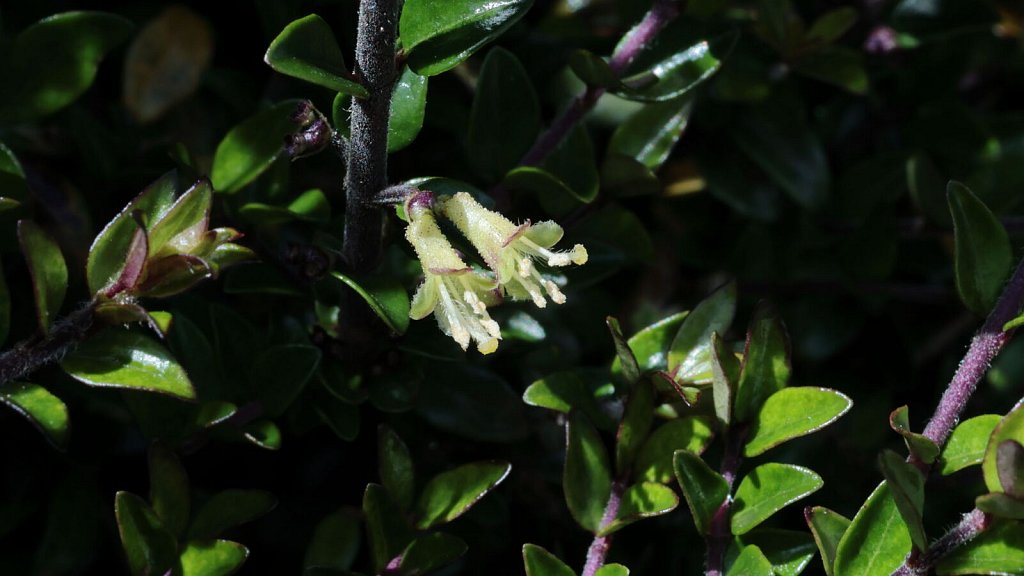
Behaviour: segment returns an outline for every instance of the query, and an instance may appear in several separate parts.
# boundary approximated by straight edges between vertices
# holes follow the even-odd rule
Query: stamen
[[[554,303],[559,304],[563,304],[567,301],[565,295],[561,293],[558,287],[553,281],[546,280],[542,283]]]
[[[532,268],[532,260],[528,257],[524,257],[519,260],[517,268],[519,275],[524,278],[528,278],[531,274]]]

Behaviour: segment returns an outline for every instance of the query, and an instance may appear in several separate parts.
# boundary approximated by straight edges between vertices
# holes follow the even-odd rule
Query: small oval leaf
[[[479,462],[464,465],[436,476],[429,481],[421,493],[415,509],[416,524],[419,529],[424,530],[434,526],[452,521],[465,513],[482,498],[506,478],[512,467],[506,462]]]
[[[18,224],[18,234],[20,245],[28,266],[33,288],[38,323],[43,333],[47,333],[55,319],[64,300],[68,282],[67,268],[60,248],[50,235],[32,221],[22,219]]]
[[[787,505],[820,489],[823,484],[821,477],[809,469],[793,465],[774,463],[767,463],[759,466],[746,475],[740,483],[734,498],[731,517],[731,528],[733,533],[739,535],[746,533]]]
[[[783,388],[768,398],[762,406],[754,420],[750,437],[744,448],[744,456],[751,457],[759,455],[770,449],[791,439],[810,434],[831,424],[847,412],[852,406],[852,402],[847,396],[834,390],[811,387]]]
[[[954,226],[956,286],[962,300],[967,307],[979,315],[986,315],[995,303],[1013,264],[1012,248],[1006,230],[993,213],[963,184],[951,180],[947,187],[947,195]]]
[[[195,392],[188,376],[166,348],[150,337],[141,333],[126,331],[120,328],[108,328],[88,339],[62,361],[62,368],[75,379],[92,386],[121,388],[152,391],[183,399],[195,399]]]
[[[369,95],[365,87],[351,79],[340,48],[328,23],[316,14],[311,14],[288,24],[271,43],[264,57],[264,61],[277,72],[325,87],[331,90],[365,98]]]

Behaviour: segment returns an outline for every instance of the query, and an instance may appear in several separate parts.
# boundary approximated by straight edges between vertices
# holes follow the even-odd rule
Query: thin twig
[[[20,343],[0,356],[0,385],[22,378],[48,364],[60,361],[66,353],[84,338],[92,325],[95,308],[95,302],[90,302],[54,324],[47,335],[30,339]]]
[[[924,576],[928,574],[937,562],[949,553],[970,541],[990,527],[992,518],[977,508],[963,516],[962,520],[930,546],[928,550],[913,560],[909,560],[902,566],[891,574],[893,576]]]
[[[707,565],[706,576],[722,576],[725,572],[725,553],[732,538],[729,522],[729,518],[732,499],[732,489],[742,460],[741,451],[746,435],[746,429],[732,429],[727,434],[720,472],[729,487],[729,492],[726,498],[712,518],[707,539]]]
[[[612,534],[595,536],[588,550],[582,576],[593,576],[604,564],[606,557],[611,545]],[[610,525],[617,517],[626,485],[625,479],[617,479],[612,484],[610,493],[600,525],[601,531]]]

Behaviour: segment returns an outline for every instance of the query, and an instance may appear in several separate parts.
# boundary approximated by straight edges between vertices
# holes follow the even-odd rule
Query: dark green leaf
[[[147,238],[149,258],[158,254],[182,252],[192,248],[191,243],[198,243],[202,234],[207,228],[212,199],[212,190],[208,180],[201,179],[182,195],[156,220],[148,222]]]
[[[843,36],[855,23],[859,16],[855,8],[847,6],[828,11],[816,19],[809,28],[804,38],[807,42],[831,43]]]
[[[265,63],[278,72],[322,86],[331,90],[365,98],[369,96],[365,88],[353,79],[348,71],[341,51],[330,27],[319,15],[312,14],[288,24],[271,43],[264,57]]]
[[[188,538],[193,539],[208,539],[217,537],[230,528],[252,521],[268,513],[276,507],[278,500],[270,493],[262,490],[240,489],[229,489],[215,494],[199,508],[188,530]]]
[[[252,388],[262,403],[264,415],[273,419],[284,413],[317,371],[321,356],[320,348],[307,345],[289,344],[271,347],[261,352],[252,362],[249,374]]]
[[[532,4],[532,0],[501,0],[490,2],[479,0],[452,0],[441,9],[431,0],[407,0],[402,9],[399,24],[399,37],[409,65],[416,73],[426,76],[432,76],[453,68],[482,46],[498,36],[522,17]]]
[[[162,345],[150,337],[138,332],[131,332],[118,328],[108,328],[86,340],[62,361],[62,368],[75,379],[92,386],[123,388],[152,391],[183,399],[195,399],[195,392],[192,384],[182,368]]]
[[[811,387],[796,387],[779,390],[765,401],[753,423],[753,427],[744,449],[744,456],[751,457],[759,455],[771,448],[791,439],[812,433],[833,423],[851,408],[852,402],[848,397],[834,390]]]
[[[55,447],[63,449],[67,443],[69,432],[69,419],[67,407],[61,400],[42,387],[31,383],[21,382],[12,382],[0,386],[0,402],[7,405],[25,417],[44,434]]]
[[[734,404],[735,419],[739,422],[746,422],[752,419],[768,397],[785,387],[790,374],[789,339],[781,320],[772,307],[762,305],[756,310],[749,327]]]
[[[637,453],[648,436],[653,421],[654,399],[654,388],[651,382],[645,379],[637,382],[629,398],[616,436],[616,470],[619,475],[629,469],[632,465]]]
[[[758,529],[736,538],[736,545],[729,548],[730,553],[738,547],[744,547],[750,545],[756,545],[770,562],[775,576],[798,576],[814,558],[816,549],[814,541],[811,535],[802,531],[775,529]]]
[[[749,545],[744,547],[732,565],[726,573],[727,576],[771,576],[774,574],[772,564],[756,545]]]
[[[901,406],[891,412],[889,419],[891,428],[903,437],[910,453],[915,455],[923,462],[930,464],[938,457],[939,449],[937,445],[931,440],[921,434],[915,433],[910,430],[908,406]]]
[[[9,334],[11,318],[11,300],[8,285],[2,269],[2,262],[0,262],[0,347],[5,342]]]
[[[273,421],[266,419],[261,419],[245,426],[242,431],[244,439],[264,449],[271,450],[276,450],[280,449],[282,442],[281,431]]]
[[[465,513],[506,478],[512,467],[506,462],[479,462],[463,465],[433,477],[426,485],[420,495],[415,507],[416,527],[423,530],[454,520]]]
[[[361,538],[361,522],[357,511],[346,508],[342,508],[322,519],[317,525],[305,552],[304,567],[308,569],[314,567],[328,568],[338,570],[346,570],[350,568],[360,550]]]
[[[585,126],[580,123],[562,141],[548,157],[542,168],[568,189],[575,200],[584,203],[590,203],[595,199],[599,189],[599,177],[592,142]],[[549,199],[541,196],[542,206]],[[515,170],[524,170],[524,166]],[[555,203],[554,206],[558,206],[562,203]]]
[[[364,492],[363,511],[374,569],[378,574],[393,559],[403,552],[413,538],[413,533],[407,521],[381,485],[369,484]]]
[[[703,535],[708,535],[713,516],[725,501],[729,494],[730,489],[728,484],[722,476],[713,470],[696,454],[685,450],[678,450],[674,453],[673,464],[676,478],[683,492],[698,532]]]
[[[667,370],[667,351],[669,346],[689,312],[679,312],[642,329],[628,339],[627,343],[638,363],[641,371]],[[621,373],[622,367],[621,362],[617,356],[612,365],[612,372],[616,374]]]
[[[570,54],[568,62],[570,67],[577,77],[588,86],[598,88],[625,88],[615,72],[604,59],[586,50],[576,50]]]
[[[96,76],[99,64],[106,54],[129,37],[132,29],[131,22],[120,16],[101,12],[81,11],[56,14],[43,19],[25,29],[6,47],[0,61],[0,76],[17,81],[8,82],[0,95],[0,123],[30,120],[53,113],[71,103],[87,90]]]
[[[1002,440],[998,445],[996,452],[997,473],[1004,492],[1015,497],[1024,497],[1024,446],[1015,440]]]
[[[404,67],[396,82],[392,96],[388,129],[388,153],[395,152],[404,148],[413,142],[422,127],[425,113],[428,82],[427,77],[416,74],[410,68]]]
[[[449,565],[467,552],[468,546],[462,539],[452,535],[438,532],[416,538],[402,553],[402,559],[399,565],[399,573],[403,576],[420,576]]]
[[[576,576],[572,569],[555,556],[543,548],[539,546],[531,544],[524,544],[522,553],[527,576]]]
[[[478,172],[489,181],[498,181],[511,169],[515,167],[537,138],[541,128],[541,113],[539,101],[528,76],[522,65],[514,55],[506,50],[497,47],[489,51],[480,72],[470,114],[467,151],[470,160]]]
[[[32,221],[22,220],[18,222],[18,235],[22,251],[28,266],[33,288],[38,322],[43,333],[47,333],[55,319],[63,302],[68,283],[67,268],[60,248],[50,235]]]
[[[975,504],[978,509],[988,514],[1001,518],[1013,520],[1024,520],[1024,499],[1007,494],[996,492],[982,495],[976,498]]]
[[[821,556],[826,576],[833,576],[836,553],[841,539],[851,524],[850,520],[829,509],[820,506],[805,509],[804,513],[805,519],[816,543]]]
[[[332,272],[331,276],[339,280],[358,294],[387,326],[391,330],[397,334],[403,334],[409,326],[409,309],[410,303],[408,294],[398,281],[389,277],[369,277],[357,279],[344,275],[339,272]]]
[[[414,466],[407,446],[393,430],[385,425],[381,425],[378,430],[378,453],[379,473],[382,483],[399,507],[407,511],[413,504],[415,484]]]
[[[734,397],[740,374],[740,362],[719,335],[716,331],[711,336],[712,389],[715,414],[721,425],[727,426],[731,423]]]
[[[687,93],[712,76],[721,66],[721,61],[714,52],[724,53],[730,50],[735,41],[735,35],[714,42],[714,46],[707,41],[702,41],[671,55],[656,63],[645,71],[622,78],[623,88],[612,89],[614,93],[628,99],[649,102],[660,102],[674,99]]]
[[[962,422],[954,428],[943,450],[939,460],[939,470],[943,475],[947,475],[982,462],[990,436],[1002,417],[995,414],[987,414],[968,419]]]
[[[158,443],[151,446],[148,454],[150,485],[150,500],[152,507],[164,526],[175,538],[179,538],[184,534],[188,524],[191,503],[188,478],[185,471],[177,457],[171,450],[162,444]]]
[[[611,489],[611,472],[605,447],[599,433],[583,415],[572,411],[566,426],[567,446],[563,482],[563,488],[568,507],[575,521],[589,531],[596,533],[601,529],[601,522]]]
[[[999,465],[999,446],[1008,439],[1024,444],[1024,406],[1018,406],[1004,417],[994,429],[988,441],[982,464],[982,468],[986,486],[990,492],[1004,492],[1000,476]]]
[[[283,153],[283,140],[286,135],[296,131],[297,126],[290,118],[298,104],[299,100],[288,100],[257,113],[236,126],[224,137],[218,145],[214,156],[211,177],[215,190],[222,193],[234,193],[249,184],[269,168]]]
[[[843,535],[837,548],[834,566],[834,574],[842,576],[849,575],[860,575],[889,574],[901,566],[912,547],[910,534],[897,508],[886,482],[882,481],[860,509]]]
[[[495,442],[513,442],[524,438],[528,432],[522,402],[506,383],[493,373],[481,367],[457,364],[446,364],[443,369],[438,367],[427,372],[427,381],[432,382],[429,393],[416,396],[416,411],[433,425],[476,441]]]
[[[676,450],[685,450],[694,454],[701,454],[713,438],[713,432],[708,422],[702,417],[687,416],[668,421],[655,429],[644,444],[637,455],[634,467],[634,477],[639,480],[668,483],[674,478],[673,469],[673,455]]]
[[[226,576],[234,573],[243,565],[249,554],[248,548],[238,543],[224,540],[202,540],[187,542],[180,554],[181,576]]]
[[[602,528],[600,534],[605,535],[613,533],[628,525],[640,520],[665,514],[675,509],[679,502],[677,495],[672,489],[662,484],[647,482],[642,482],[631,486],[624,492],[617,515],[611,522]]]
[[[793,66],[796,72],[815,79],[844,89],[855,94],[864,94],[868,88],[868,78],[865,70],[861,53],[855,50],[840,46],[829,46],[804,56]]]
[[[968,308],[980,315],[986,315],[995,303],[1013,264],[1012,248],[1006,230],[993,213],[963,184],[951,181],[947,187],[947,195],[954,226],[956,286],[961,299]]]
[[[677,381],[688,383],[709,383],[712,379],[712,361],[711,338],[713,333],[724,334],[731,324],[736,310],[736,283],[730,282],[717,290],[699,303],[683,322],[668,351],[668,371],[674,375]]]
[[[668,157],[672,149],[681,137],[688,124],[693,102],[692,97],[683,97],[672,101],[648,104],[632,115],[614,131],[608,145],[608,152],[632,157],[651,170],[658,170]]]
[[[903,458],[890,450],[883,450],[879,458],[879,465],[888,485],[895,504],[909,531],[911,539],[916,549],[923,551],[928,549],[928,539],[923,527],[924,493],[924,477],[918,469]]]
[[[910,196],[920,211],[932,222],[947,228],[952,227],[952,220],[945,193],[946,182],[929,156],[923,153],[918,153],[911,157],[906,163],[907,185]]]
[[[1017,521],[996,521],[993,526],[969,542],[957,548],[938,563],[936,573],[942,576],[987,574],[985,575],[1024,574],[1024,523]]]
[[[610,316],[604,320],[611,334],[621,369],[624,377],[629,386],[635,385],[640,377],[640,369],[636,358],[623,335],[618,320]]]
[[[567,414],[572,410],[582,411],[597,427],[603,430],[613,429],[618,425],[608,414],[603,411],[597,399],[598,391],[610,385],[611,379],[605,371],[581,369],[554,373],[532,383],[523,394],[523,402],[529,405],[553,410]]]
[[[662,189],[662,185],[651,169],[632,157],[609,151],[605,156],[600,171],[600,191],[616,198],[653,195],[660,193]]]
[[[156,514],[140,497],[127,492],[117,492],[115,499],[115,514],[122,544],[126,554],[132,576],[143,576],[162,575],[170,571],[177,558],[177,545],[173,536],[165,530]]]
[[[823,484],[822,478],[811,470],[798,466],[776,463],[767,463],[759,466],[746,475],[740,483],[734,498],[731,517],[731,529],[734,534],[741,535],[749,531],[787,505],[820,489]]]

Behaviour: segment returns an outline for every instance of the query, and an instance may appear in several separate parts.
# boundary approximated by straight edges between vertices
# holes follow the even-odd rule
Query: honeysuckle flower
[[[405,234],[416,253],[423,269],[424,277],[412,300],[409,314],[411,319],[422,319],[433,312],[442,331],[454,339],[465,351],[471,340],[477,342],[477,349],[483,354],[494,353],[501,337],[499,325],[488,315],[487,304],[495,301],[496,280],[468,266],[442,233],[430,208],[414,198],[406,204],[406,212],[410,222]]]
[[[490,268],[495,272],[499,284],[507,295],[514,299],[530,298],[541,309],[546,305],[545,294],[556,304],[565,303],[565,296],[553,281],[541,275],[534,264],[538,260],[551,267],[559,267],[571,264],[583,265],[589,258],[586,249],[580,243],[567,251],[549,250],[562,238],[563,229],[551,220],[532,224],[528,221],[519,226],[498,213],[484,208],[467,192],[459,192],[453,196],[439,199],[438,208],[470,241]]]

